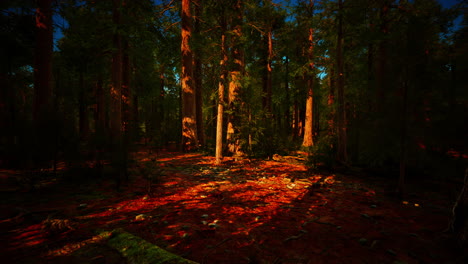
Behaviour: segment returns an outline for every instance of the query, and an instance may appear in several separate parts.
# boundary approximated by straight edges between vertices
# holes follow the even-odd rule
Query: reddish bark
[[[228,150],[231,154],[242,155],[242,152],[239,139],[239,130],[241,114],[240,113],[240,105],[241,103],[239,95],[244,67],[244,56],[241,44],[242,32],[243,6],[242,0],[237,0],[234,5],[234,9],[236,14],[232,19],[233,35],[231,39],[231,51],[232,67],[229,72],[230,78],[228,96],[228,104],[229,110],[233,113],[228,116],[227,135],[227,142]]]
[[[193,55],[194,57],[194,85],[196,100],[196,121],[198,140],[199,143],[202,147],[205,143],[205,138],[204,127],[202,105],[203,105],[203,101],[202,93],[203,95],[202,86],[202,75],[203,77],[202,68],[202,59],[201,50],[201,48],[194,49]],[[195,0],[193,1],[195,13],[194,26],[194,34],[197,39],[200,39],[201,22],[202,8],[202,0]]]
[[[182,30],[181,35],[182,39],[181,43],[182,63],[182,69],[181,80],[182,84],[181,95],[182,103],[181,107],[182,113],[182,147],[184,151],[197,149],[198,145],[198,141],[196,119],[196,98],[193,80],[193,53],[190,45],[190,41],[192,34],[192,20],[190,4],[190,0],[182,0]]]
[[[264,37],[266,50],[265,55],[265,69],[263,77],[263,94],[262,101],[263,109],[266,115],[269,116],[271,115],[272,107],[272,64],[273,50],[272,29],[270,25]]]
[[[303,143],[302,146],[305,147],[310,147],[314,145],[314,83],[314,67],[315,69],[314,60],[314,28],[310,26],[308,34],[308,43],[309,45],[307,53],[309,68],[309,72],[306,77],[307,79],[307,86],[306,107],[305,122]],[[308,7],[313,15],[314,9],[314,0],[311,0]]]

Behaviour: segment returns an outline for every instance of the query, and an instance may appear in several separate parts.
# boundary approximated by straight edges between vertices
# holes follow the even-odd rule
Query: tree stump
[[[453,215],[449,227],[451,231],[455,234],[456,238],[459,243],[464,244],[468,241],[468,167],[465,172],[464,181],[461,192],[453,207],[452,211]]]

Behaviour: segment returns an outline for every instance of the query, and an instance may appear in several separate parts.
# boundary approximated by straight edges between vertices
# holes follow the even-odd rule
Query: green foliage
[[[308,148],[309,155],[307,161],[307,166],[312,169],[330,169],[334,167],[336,158],[335,159],[335,154],[336,138],[329,135],[324,135],[318,140],[314,146]]]
[[[113,230],[107,243],[109,245],[119,251],[131,263],[161,264],[196,264],[195,262],[188,260],[182,258],[142,239],[142,238],[135,236],[122,230]],[[107,234],[102,235],[106,236]]]
[[[138,164],[138,166],[134,171],[135,174],[140,175],[147,181],[146,188],[147,186],[147,194],[150,195],[152,194],[152,189],[153,185],[160,183],[161,177],[164,173],[164,171],[156,160],[152,159],[150,160],[140,164]]]

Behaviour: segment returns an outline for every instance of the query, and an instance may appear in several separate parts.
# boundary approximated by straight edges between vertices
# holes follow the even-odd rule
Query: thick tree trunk
[[[122,43],[120,34],[116,32],[113,37],[113,41],[112,62],[111,82],[110,93],[110,116],[111,140],[113,145],[119,150],[121,146],[122,128]],[[113,21],[116,26],[120,25],[121,21],[121,15],[120,11],[121,5],[121,0],[113,0]]]
[[[194,87],[196,95],[196,120],[198,140],[199,143],[202,147],[205,143],[205,138],[204,127],[202,105],[203,107],[202,94],[203,94],[202,87],[202,79],[203,75],[202,70],[202,61],[201,48],[195,48],[194,51]],[[195,0],[193,1],[195,8],[194,33],[197,40],[201,40],[200,32],[201,30],[201,26],[202,4],[202,0]]]
[[[407,133],[408,99],[408,74],[406,68],[405,73],[404,79],[402,85],[402,95],[400,113],[400,122],[401,120],[400,129],[400,160],[399,177],[397,191],[401,199],[405,193],[405,183],[406,173],[407,151]]]
[[[307,81],[307,87],[306,106],[305,123],[304,130],[303,147],[310,147],[314,145],[314,83],[314,70],[315,66],[314,61],[314,30],[312,26],[310,26],[308,34],[308,45],[307,53],[309,69],[310,72],[306,75]],[[310,0],[308,8],[310,9],[309,11],[313,17],[314,11],[314,0]]]
[[[98,76],[95,85],[96,106],[95,113],[95,124],[96,132],[99,136],[103,136],[104,135],[105,123],[105,99],[103,85],[103,81],[101,76]]]
[[[269,27],[264,37],[265,45],[265,66],[263,78],[263,89],[262,104],[264,112],[268,119],[271,115],[272,107],[272,68],[271,66],[273,53],[272,32],[271,26]]]
[[[97,175],[100,176],[102,175],[102,170],[103,164],[102,160],[104,159],[103,155],[104,149],[105,143],[104,145],[105,131],[106,126],[105,123],[105,100],[102,77],[99,75],[96,81],[95,86],[96,105],[95,112],[95,127],[96,133],[95,131],[96,136],[95,155],[95,165],[94,165],[97,170]]]
[[[87,108],[87,101],[86,84],[84,80],[84,73],[80,70],[79,77],[79,129],[80,139],[82,140],[86,140],[88,136],[89,132],[89,122]]]
[[[226,68],[228,60],[226,42],[226,37],[224,33],[226,29],[225,23],[221,24],[223,34],[221,38],[221,58],[220,62],[221,72],[218,89],[218,108],[217,115],[216,138],[216,148],[215,155],[216,159],[215,164],[220,165],[222,161],[223,155],[223,126],[224,104],[224,95],[225,87],[227,76],[227,70]]]
[[[198,149],[198,142],[196,118],[196,98],[193,80],[193,56],[190,43],[192,32],[192,20],[190,4],[190,0],[182,0],[182,32],[181,36],[182,38],[181,44],[182,62],[182,70],[181,79],[182,85],[181,89],[182,109],[182,149],[185,151]]]
[[[299,107],[299,103],[297,99],[294,99],[293,112],[293,139],[296,140],[300,135],[300,117],[299,113],[300,113]]]
[[[119,190],[121,186],[121,182],[125,175],[124,165],[123,161],[124,157],[122,150],[123,145],[122,144],[122,60],[123,56],[121,36],[119,32],[115,32],[113,38],[112,65],[111,79],[110,96],[110,134],[112,149],[112,164],[115,170],[116,189]],[[122,0],[113,0],[113,22],[118,28],[121,23],[121,14]]]
[[[330,110],[328,118],[328,124],[329,134],[332,135],[336,135],[335,126],[335,119],[336,115],[335,110],[335,88],[336,84],[335,79],[336,78],[335,73],[335,65],[331,65],[331,68],[329,76],[329,92],[327,100],[327,104],[330,109]]]
[[[50,148],[52,142],[50,117],[52,113],[52,60],[53,42],[52,5],[52,0],[38,0],[36,12],[36,45],[34,55],[34,98],[33,107],[34,145],[35,149],[31,152],[33,155],[29,160],[36,166],[47,166],[47,164],[52,158],[52,148]]]
[[[52,91],[52,61],[53,39],[52,10],[52,0],[38,0],[37,2],[38,6],[36,10],[36,45],[34,54],[35,58],[34,77],[34,94],[33,119],[37,125],[43,121],[50,110]]]
[[[232,19],[233,35],[231,41],[231,51],[232,67],[229,73],[230,77],[228,96],[228,106],[231,113],[228,118],[227,131],[227,145],[229,153],[236,155],[242,155],[243,153],[240,145],[239,132],[241,113],[241,100],[239,96],[239,93],[241,89],[241,84],[244,67],[244,56],[241,43],[242,33],[243,6],[242,0],[237,0],[234,4],[233,8],[236,15]]]
[[[347,129],[346,114],[344,94],[344,74],[343,51],[343,30],[342,19],[343,5],[342,0],[338,0],[338,6],[339,10],[338,19],[338,29],[336,53],[337,79],[337,85],[338,107],[337,119],[338,147],[337,159],[343,163],[347,163],[348,158],[347,151]]]
[[[130,70],[129,47],[128,40],[124,38],[122,42],[123,49],[122,58],[122,130],[123,134],[122,145],[122,152],[123,158],[122,163],[122,169],[125,176],[125,180],[129,181],[128,180],[128,159],[130,148],[130,141],[132,129],[131,102],[130,74]]]
[[[387,80],[386,76],[387,72],[387,52],[388,40],[386,39],[389,31],[388,24],[388,15],[390,7],[389,0],[382,0],[382,5],[380,11],[380,19],[381,21],[380,30],[384,37],[380,41],[378,45],[378,56],[376,76],[377,86],[377,110],[383,110],[382,108],[385,102],[385,93],[387,89]]]

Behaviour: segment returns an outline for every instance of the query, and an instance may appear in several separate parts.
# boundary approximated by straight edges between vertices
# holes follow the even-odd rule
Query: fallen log
[[[126,232],[121,229],[118,229],[111,232],[110,236],[107,242],[109,246],[117,250],[127,259],[129,263],[137,263],[160,264],[197,264],[197,263],[183,258],[167,251],[155,245],[150,243],[143,239]]]

